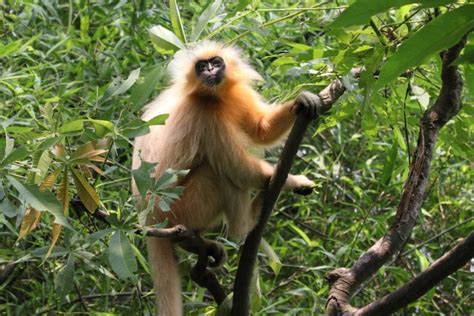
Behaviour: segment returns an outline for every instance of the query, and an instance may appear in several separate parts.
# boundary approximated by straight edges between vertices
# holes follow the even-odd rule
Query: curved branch
[[[274,174],[271,178],[267,187],[264,193],[263,204],[259,220],[255,228],[249,233],[243,246],[235,281],[234,286],[234,292],[232,308],[232,316],[242,316],[249,315],[249,295],[251,280],[260,242],[262,237],[265,226],[269,218],[274,205],[285,182],[288,176],[289,171],[302,139],[311,120],[304,116],[298,116],[296,121],[285,144]],[[320,101],[317,111],[319,115],[324,113],[331,108],[332,104],[344,93],[346,89],[341,79],[336,79],[318,94]],[[351,71],[353,76],[357,76],[361,73],[361,68],[356,68]]]
[[[442,54],[443,60],[441,77],[442,81],[442,88],[434,105],[425,112],[421,120],[419,138],[410,167],[410,171],[398,206],[395,220],[386,235],[380,239],[358,259],[350,269],[340,268],[329,273],[327,277],[331,287],[326,309],[326,315],[337,315],[345,313],[349,315],[357,313],[357,309],[350,305],[350,299],[356,288],[376,272],[397,252],[401,249],[404,243],[408,240],[422,204],[437,137],[440,130],[460,109],[461,95],[463,85],[461,76],[457,66],[450,64],[456,59],[466,42],[464,37],[459,43]]]
[[[424,271],[397,290],[377,300],[358,310],[356,314],[365,315],[387,315],[394,312],[416,300],[427,292],[439,282],[448,276],[460,269],[474,257],[474,230],[462,242],[434,262]]]

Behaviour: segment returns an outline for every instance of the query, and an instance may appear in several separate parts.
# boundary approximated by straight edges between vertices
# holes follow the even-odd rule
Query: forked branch
[[[395,253],[399,251],[410,236],[423,200],[437,137],[440,130],[460,109],[462,88],[463,86],[462,79],[457,66],[451,64],[459,55],[467,39],[463,38],[458,44],[441,54],[443,60],[441,77],[442,81],[442,88],[433,106],[426,111],[421,119],[419,137],[410,167],[410,171],[396,213],[396,217],[387,234],[380,239],[357,260],[351,268],[340,268],[330,272],[327,276],[331,286],[326,308],[326,315],[354,315],[362,313],[373,314],[363,309],[360,310],[350,305],[350,299],[356,288],[371,276],[375,274]],[[406,305],[399,305],[397,309],[402,308]]]

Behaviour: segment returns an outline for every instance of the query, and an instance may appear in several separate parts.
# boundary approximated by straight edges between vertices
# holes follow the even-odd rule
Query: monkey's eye
[[[224,63],[223,59],[222,58],[217,56],[217,57],[212,58],[211,61],[211,62],[214,67],[221,67]]]
[[[195,66],[195,69],[200,72],[201,72],[206,69],[207,63],[206,61],[198,61]]]

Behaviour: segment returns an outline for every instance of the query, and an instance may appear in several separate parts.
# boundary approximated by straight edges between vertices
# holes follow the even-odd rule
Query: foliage
[[[329,290],[323,274],[334,267],[347,265],[385,232],[393,216],[417,136],[419,120],[425,108],[434,102],[440,86],[440,63],[437,53],[455,43],[472,25],[473,6],[460,1],[381,1],[378,5],[362,0],[354,2],[343,14],[339,13],[354,1],[332,1],[316,4],[312,1],[170,1],[166,3],[146,1],[8,1],[0,3],[0,66],[0,192],[1,262],[17,262],[17,268],[0,286],[0,313],[19,315],[50,311],[152,314],[153,300],[143,238],[134,233],[133,224],[145,222],[137,213],[130,195],[132,138],[147,133],[151,124],[163,124],[165,116],[144,123],[139,117],[143,106],[166,85],[165,65],[176,50],[195,40],[211,38],[239,45],[266,81],[259,89],[269,101],[286,100],[304,88],[315,92],[354,66],[364,66],[366,71],[350,92],[307,137],[292,173],[307,173],[318,182],[318,191],[310,197],[282,196],[267,231],[255,285],[255,314],[316,315],[322,313]],[[473,174],[469,159],[472,155],[474,76],[473,53],[474,37],[471,33],[464,54],[458,61],[465,75],[466,87],[461,113],[442,130],[432,169],[429,191],[410,243],[394,262],[384,268],[353,302],[358,306],[396,288],[423,269],[472,228]],[[408,314],[470,314],[472,276],[463,269],[405,310]],[[190,315],[215,313],[216,306],[208,303],[206,292],[185,278],[185,303]],[[168,196],[168,204],[178,197],[180,190],[168,186],[177,173],[171,170],[155,183],[139,182],[140,192]],[[224,284],[229,287],[235,271],[238,245],[220,236],[231,255],[225,269],[218,274]],[[88,214],[98,209],[109,213],[111,227],[97,221]],[[196,258],[182,252],[182,267],[184,276]],[[81,212],[71,206],[80,197],[87,211]],[[151,169],[135,171],[141,180]],[[273,162],[278,156],[278,150],[268,156]]]

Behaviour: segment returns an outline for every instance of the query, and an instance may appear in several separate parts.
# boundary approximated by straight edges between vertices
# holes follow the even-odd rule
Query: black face
[[[220,56],[216,56],[206,60],[200,60],[196,62],[195,67],[195,71],[196,75],[205,85],[212,86],[216,86],[221,83],[224,77],[225,65],[224,61]]]

